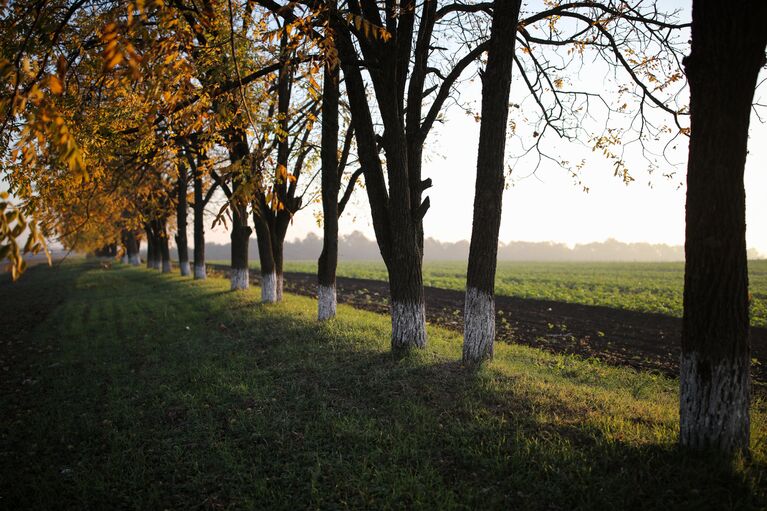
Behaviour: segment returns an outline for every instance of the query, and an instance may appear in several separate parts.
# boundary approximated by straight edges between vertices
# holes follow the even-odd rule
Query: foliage
[[[43,250],[49,258],[44,238],[39,230],[36,222],[28,220],[23,210],[13,205],[9,200],[9,193],[0,191],[0,261],[8,260],[7,269],[10,273],[13,280],[17,279],[20,274],[26,269],[26,263],[23,258],[23,254],[30,253],[36,254]],[[25,231],[29,230],[26,242],[23,246],[19,245],[18,240]]]
[[[384,180],[392,181],[393,162],[381,167],[373,130],[384,123],[383,144],[393,145],[398,131],[416,153],[410,164],[413,182],[420,181],[420,148],[446,104],[453,102],[462,74],[471,74],[485,47],[483,29],[491,4],[406,4],[396,13],[382,12],[376,3],[290,3],[213,0],[200,3],[188,0],[119,2],[87,0],[19,1],[0,4],[2,34],[0,106],[0,156],[9,190],[41,224],[41,233],[84,251],[117,240],[121,231],[138,229],[152,217],[172,218],[177,165],[182,158],[210,156],[210,165],[203,165],[205,176],[231,188],[217,220],[222,221],[231,202],[278,216],[291,216],[317,198],[308,178],[297,188],[302,167],[313,171],[316,165],[314,126],[320,92],[317,76],[324,65],[342,65],[338,44],[348,39],[346,66],[367,68],[357,96],[365,96],[364,87],[373,83],[378,105],[371,101],[373,119],[366,136],[366,188],[375,203],[376,218],[384,218],[387,191]],[[614,129],[588,136],[571,121],[587,115],[590,95],[568,90],[566,75],[552,58],[562,50],[582,61],[592,52],[610,65],[628,70],[630,78],[622,91],[641,121],[638,129],[643,137],[659,135],[659,128],[637,112],[653,106],[678,118],[684,108],[665,103],[674,100],[684,80],[674,70],[677,26],[674,13],[616,3],[547,3],[526,15],[518,30],[521,46],[517,64],[542,117],[527,123],[535,132],[536,149],[547,128],[567,138],[580,138],[616,161],[616,172],[628,176]],[[243,133],[249,149],[248,158],[227,165],[221,163],[234,133]],[[413,64],[392,73],[379,71],[371,62],[398,62],[412,52]],[[291,82],[288,105],[278,105],[280,77]],[[624,107],[607,106],[609,117],[631,113]],[[426,200],[414,212],[418,225],[429,204]],[[394,102],[407,114],[406,126],[401,126]],[[413,186],[411,202],[421,203],[421,189]],[[396,101],[385,96],[396,90]],[[386,158],[396,153],[390,146]]]

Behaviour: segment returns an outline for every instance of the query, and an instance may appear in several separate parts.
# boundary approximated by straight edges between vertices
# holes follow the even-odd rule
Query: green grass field
[[[678,317],[682,316],[683,263],[549,263],[499,262],[496,279],[496,292],[501,295],[605,306],[645,312],[659,313]],[[432,262],[426,261],[424,269],[424,285],[448,289],[465,290],[466,262]],[[749,276],[752,299],[751,312],[753,326],[767,326],[767,260],[749,261]],[[341,262],[338,267],[338,276],[379,280],[387,280],[386,268],[381,262]],[[286,263],[286,271],[316,273],[316,261]],[[219,261],[225,265],[229,261]]]
[[[104,269],[93,263],[77,263],[55,269],[33,268],[17,284],[0,283],[4,335],[0,337],[0,468],[0,506],[4,509],[541,509],[760,509],[767,505],[767,403],[757,399],[752,408],[752,459],[732,463],[680,451],[677,447],[677,381],[514,345],[497,345],[496,360],[475,374],[460,368],[460,334],[430,327],[428,349],[397,358],[389,353],[389,318],[340,306],[338,319],[322,325],[315,322],[315,301],[287,294],[283,305],[258,305],[259,289],[233,293],[223,278],[199,282],[137,268]]]

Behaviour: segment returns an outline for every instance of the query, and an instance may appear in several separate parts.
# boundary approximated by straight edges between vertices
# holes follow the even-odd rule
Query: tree
[[[757,77],[765,62],[767,3],[757,0],[746,1],[734,8],[722,1],[693,0],[691,50],[684,63],[690,86],[691,131],[687,175],[687,183],[684,304],[680,374],[680,444],[696,449],[711,448],[727,453],[746,451],[749,446],[750,359],[747,262],[745,238],[745,194],[743,176],[746,158],[749,120]]]
[[[193,198],[192,207],[194,216],[193,223],[193,235],[194,249],[193,254],[194,280],[203,280],[207,278],[205,259],[205,230],[204,226],[206,207],[217,188],[216,182],[206,183],[207,171],[207,156],[201,145],[199,134],[194,134],[189,141],[185,140],[184,153],[191,172],[191,178],[193,182]]]
[[[125,263],[136,266],[141,264],[140,255],[140,240],[137,230],[125,228],[122,231],[122,235],[121,240],[124,247],[125,255]]]
[[[339,74],[338,67],[326,63],[323,76],[321,159],[321,182],[323,213],[323,247],[318,262],[318,319],[322,321],[334,317],[336,313],[336,293],[335,284],[338,253],[338,196],[340,185],[338,173],[339,169],[338,154],[338,132]]]
[[[519,17],[520,0],[495,0],[486,66],[482,78],[482,97],[480,137],[479,141],[472,232],[468,264],[464,322],[463,362],[468,363],[477,363],[492,356],[495,331],[494,283],[505,176],[504,162],[509,96],[516,38],[516,29]]]
[[[323,81],[321,155],[321,189],[323,212],[323,240],[322,249],[318,262],[318,320],[323,321],[336,316],[337,301],[336,292],[336,274],[338,255],[338,219],[343,212],[354,190],[356,182],[362,173],[362,167],[353,172],[348,181],[343,196],[339,199],[342,180],[349,156],[353,135],[352,126],[348,127],[339,159],[338,149],[339,109],[339,87],[340,75],[337,62],[329,61],[325,67]]]
[[[464,323],[463,361],[472,365],[492,356],[495,331],[494,297],[493,293],[504,180],[504,150],[512,63],[516,64],[527,98],[515,106],[524,124],[511,120],[510,129],[516,141],[528,140],[517,163],[530,153],[537,157],[536,168],[544,158],[568,170],[577,178],[582,163],[574,165],[548,154],[544,143],[549,132],[567,142],[588,143],[614,163],[616,174],[628,184],[633,180],[622,155],[628,145],[638,143],[650,167],[655,163],[648,146],[662,140],[673,139],[685,133],[678,120],[684,110],[673,103],[682,85],[681,70],[677,65],[679,51],[678,32],[686,25],[675,23],[675,14],[662,11],[652,2],[633,4],[606,2],[547,3],[543,9],[518,20],[518,9],[496,1],[490,5],[495,25],[497,9],[512,9],[511,13],[501,19],[508,23],[497,37],[492,30],[488,58],[483,80],[481,123],[472,235],[468,265]],[[603,66],[613,76],[626,78],[613,92],[601,84],[592,90],[587,84],[572,85],[567,69],[584,65],[587,60],[590,66]],[[658,124],[654,109],[672,117],[678,129]],[[595,124],[595,108],[597,104],[604,114]],[[537,114],[537,118],[524,106],[528,98]],[[624,142],[634,132],[636,139]]]
[[[296,70],[291,57],[299,41],[288,37],[289,26],[279,29],[280,37],[279,59],[283,64],[277,75],[276,82],[277,95],[275,123],[273,141],[269,141],[267,137],[262,136],[254,152],[257,167],[255,192],[252,204],[253,218],[257,236],[262,279],[262,302],[273,303],[282,301],[283,287],[283,247],[287,230],[294,216],[303,206],[303,193],[299,193],[298,184],[308,157],[313,148],[309,141],[313,128],[318,106],[317,100],[311,99],[299,108],[291,109],[291,103],[298,88],[295,79]],[[308,71],[311,95],[319,94],[313,89],[315,68],[313,64]],[[276,157],[273,172],[269,172],[267,163],[270,153],[276,149]],[[269,108],[270,118],[275,105]],[[294,167],[290,171],[291,161]]]
[[[177,195],[176,206],[177,230],[175,238],[178,253],[180,272],[181,276],[187,276],[191,274],[189,261],[187,237],[187,214],[188,204],[187,200],[188,188],[188,176],[186,164],[182,159],[177,163],[178,172],[178,176],[176,184]]]
[[[227,134],[227,147],[232,168],[231,175],[231,190],[221,183],[221,187],[227,195],[231,212],[232,227],[231,234],[231,268],[230,275],[231,287],[234,290],[249,288],[249,266],[248,259],[249,239],[253,229],[248,225],[247,196],[243,189],[247,184],[251,167],[249,157],[250,152],[245,131],[240,129],[232,129]]]
[[[377,242],[389,274],[392,324],[392,349],[401,350],[426,346],[426,332],[422,269],[423,219],[430,201],[421,197],[432,181],[421,179],[423,145],[459,77],[481,54],[487,46],[479,44],[455,61],[451,58],[443,58],[444,71],[428,61],[435,46],[432,39],[437,21],[463,10],[474,10],[473,6],[453,5],[439,12],[436,2],[423,2],[419,17],[415,0],[407,0],[396,7],[392,1],[382,6],[371,0],[349,2],[342,8],[327,2],[306,2],[305,6],[290,4],[283,6],[272,0],[258,0],[261,4],[290,21],[298,19],[296,12],[324,19],[344,75],[359,160],[362,168]],[[383,134],[377,134],[360,64],[367,70],[383,129]],[[379,141],[385,155],[385,166],[379,158]],[[431,103],[425,115],[423,102],[427,97]]]

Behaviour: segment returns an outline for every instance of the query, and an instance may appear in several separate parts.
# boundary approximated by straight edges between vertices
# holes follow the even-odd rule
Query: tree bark
[[[187,229],[187,211],[188,207],[187,200],[187,190],[188,184],[187,171],[185,165],[179,164],[178,168],[177,197],[177,232],[175,239],[177,246],[179,260],[180,272],[182,276],[187,276],[191,274],[190,269],[188,252]]]
[[[147,239],[146,269],[152,269],[153,249],[154,251],[153,243],[153,239],[150,224],[146,222],[145,227],[145,231]]]
[[[751,106],[758,73],[765,62],[767,4],[761,0],[744,1],[735,8],[726,2],[694,0],[692,13],[691,52],[685,63],[690,89],[691,132],[687,179],[684,305],[680,370],[680,444],[697,449],[713,449],[726,453],[749,450],[750,358],[747,265],[745,235],[745,192],[743,180]]]
[[[493,356],[495,329],[494,283],[497,261],[497,251],[505,180],[504,175],[504,162],[508,113],[508,103],[512,74],[512,68],[520,6],[520,0],[495,0],[493,14],[487,64],[482,79],[481,124],[478,151],[472,231],[468,264],[464,319],[463,362],[469,364],[476,364]]]
[[[168,273],[172,272],[172,267],[169,248],[169,242],[167,230],[167,219],[161,219],[156,221],[156,227],[157,243],[159,246],[159,252],[161,263],[162,273]]]
[[[277,303],[277,287],[275,265],[273,254],[271,231],[269,224],[269,209],[262,194],[260,194],[252,206],[253,212],[253,216],[257,239],[261,274],[262,279],[261,286],[261,299],[263,303]]]
[[[284,32],[281,41],[281,53],[280,57],[283,63],[280,69],[278,81],[278,115],[280,126],[283,136],[278,136],[277,147],[277,167],[283,169],[285,178],[277,178],[274,184],[274,189],[284,206],[273,214],[273,220],[270,224],[271,244],[274,263],[276,301],[281,303],[283,295],[283,244],[289,224],[292,218],[292,214],[298,210],[298,205],[295,201],[295,182],[288,184],[288,166],[291,152],[288,134],[289,130],[288,119],[292,92],[293,70],[288,62],[289,58],[288,41],[287,36]],[[293,176],[297,177],[295,171]]]
[[[392,332],[391,343],[393,351],[406,351],[413,348],[422,348],[426,346],[427,339],[425,319],[425,307],[422,276],[422,257],[417,245],[417,234],[414,229],[402,234],[411,240],[400,242],[396,238],[393,244],[404,249],[394,255],[388,267],[391,302],[390,309],[392,324]]]
[[[338,253],[338,197],[340,184],[338,166],[338,137],[339,71],[337,67],[331,70],[326,66],[324,72],[322,115],[321,156],[321,187],[323,211],[323,247],[318,262],[318,320],[323,321],[333,318],[336,314],[337,302],[335,285]]]
[[[147,268],[150,269],[161,270],[160,241],[156,231],[155,220],[151,220],[146,224],[145,229],[147,236]]]
[[[140,253],[140,244],[137,232],[133,230],[126,230],[126,251],[128,258],[128,264],[136,266],[141,264]]]
[[[284,269],[284,250],[283,252],[285,235],[287,224],[285,227],[285,231],[279,232],[272,239],[272,247],[274,259],[275,271],[275,285],[276,301],[281,302],[283,298]]]
[[[230,281],[232,290],[248,289],[249,285],[249,268],[248,262],[249,238],[252,231],[248,224],[247,209],[247,203],[236,194],[241,184],[242,177],[236,175],[232,181],[232,190],[233,196],[229,198],[231,202],[232,220],[231,245],[231,272]],[[249,150],[244,131],[235,131],[230,142],[230,160],[233,165],[238,164],[247,165],[246,159],[249,154]]]
[[[193,168],[194,206],[193,207],[194,216],[193,225],[194,251],[193,255],[194,259],[194,280],[203,280],[207,278],[205,260],[205,237],[204,222],[205,204],[202,174],[199,162]]]

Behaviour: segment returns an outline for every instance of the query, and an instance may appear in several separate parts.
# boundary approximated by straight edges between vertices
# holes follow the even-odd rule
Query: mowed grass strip
[[[259,289],[233,293],[223,278],[200,282],[134,268],[105,269],[91,263],[31,272],[23,294],[9,284],[0,285],[4,313],[21,314],[39,300],[50,308],[30,319],[22,335],[0,345],[3,359],[0,440],[0,507],[7,509],[395,509],[760,509],[766,505],[767,427],[764,402],[753,403],[752,459],[729,462],[677,450],[677,382],[663,377],[512,345],[498,345],[496,359],[476,374],[460,368],[460,335],[431,327],[428,348],[399,358],[389,354],[389,318],[340,306],[338,319],[318,325],[315,300],[286,294],[283,305],[258,305]]]
[[[500,295],[602,306],[681,317],[684,276],[684,263],[604,262],[518,262],[500,261],[496,275],[495,292]],[[440,288],[464,291],[466,282],[466,261],[424,261],[424,285]],[[767,327],[767,260],[753,260],[749,264],[750,310],[752,326]],[[358,261],[339,262],[337,274],[343,277],[388,280],[383,262]],[[285,263],[285,271],[316,273],[317,261],[294,261]],[[229,261],[217,261],[227,265]],[[258,269],[258,261],[252,265]]]

